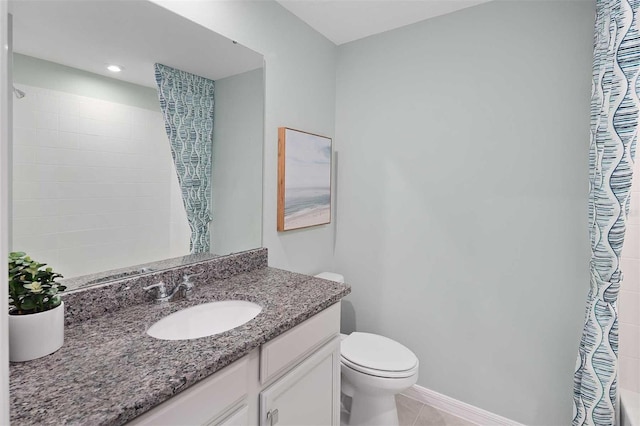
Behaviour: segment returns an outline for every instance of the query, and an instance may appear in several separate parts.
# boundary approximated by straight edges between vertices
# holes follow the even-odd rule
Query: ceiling
[[[157,62],[214,80],[262,67],[264,59],[261,55],[226,38],[148,1],[114,0],[60,0],[11,0],[10,5],[14,23],[14,51],[23,54],[141,85],[155,88],[154,65]],[[107,64],[115,64],[125,67],[121,73],[112,73],[106,70]]]
[[[338,45],[421,21],[430,18],[450,13],[462,9],[480,4],[491,0],[276,0],[284,7],[333,42]]]

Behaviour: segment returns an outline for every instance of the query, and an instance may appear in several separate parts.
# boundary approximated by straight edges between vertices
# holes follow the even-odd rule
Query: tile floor
[[[400,426],[476,426],[474,424],[455,416],[419,402],[403,395],[397,395],[396,398]]]

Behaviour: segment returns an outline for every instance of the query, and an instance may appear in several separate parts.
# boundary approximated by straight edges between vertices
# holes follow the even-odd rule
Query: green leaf
[[[62,278],[62,275],[53,271],[51,267],[43,268],[48,264],[37,262],[23,252],[13,252],[9,254],[9,287],[10,309],[13,309],[12,314],[26,314],[45,311],[58,306],[61,302],[57,294],[65,290],[66,286],[60,285],[56,282],[56,278]],[[33,294],[32,289],[35,284],[36,289],[40,287],[41,291]]]
[[[29,299],[26,299],[22,301],[22,309],[27,310],[32,310],[36,308],[36,304],[33,300]]]

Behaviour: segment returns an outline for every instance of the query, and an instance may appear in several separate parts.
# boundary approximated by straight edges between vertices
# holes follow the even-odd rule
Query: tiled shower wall
[[[619,297],[619,384],[621,388],[640,393],[640,161],[636,161],[634,168],[634,182],[631,195],[631,206],[623,250],[621,264],[624,276]]]
[[[46,262],[67,277],[133,265],[186,254],[189,249],[189,230],[181,200],[169,146],[160,112],[20,84],[27,97],[14,100],[13,206],[13,237],[12,250],[26,251],[38,261]]]

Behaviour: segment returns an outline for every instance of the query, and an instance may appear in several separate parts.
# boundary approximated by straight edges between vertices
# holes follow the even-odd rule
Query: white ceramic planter
[[[16,362],[23,361],[28,361],[48,355],[59,349],[64,344],[64,301],[59,306],[51,310],[39,313],[27,315],[9,315],[9,343],[10,361]]]

